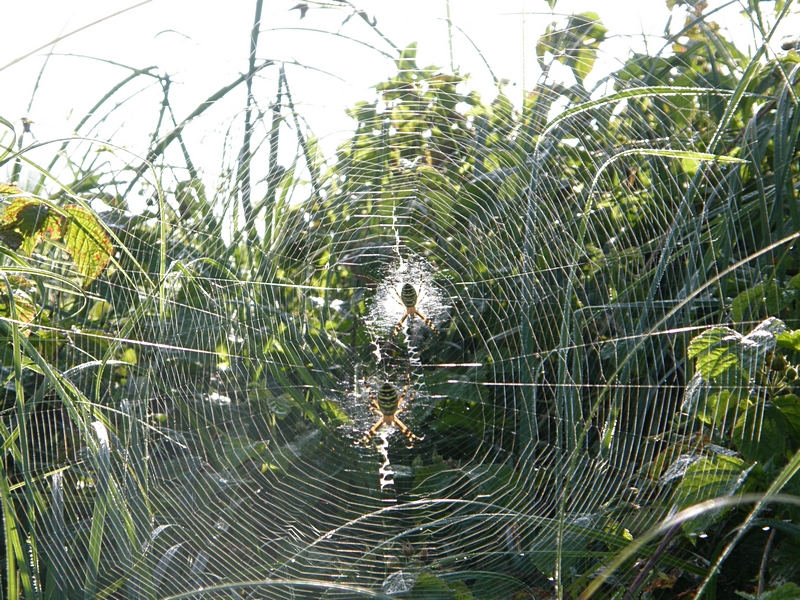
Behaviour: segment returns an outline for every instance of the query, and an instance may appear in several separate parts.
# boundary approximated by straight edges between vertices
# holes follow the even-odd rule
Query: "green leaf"
[[[728,390],[724,390],[716,394],[712,394],[707,397],[705,401],[700,404],[697,416],[701,421],[713,427],[720,428],[732,419],[733,412],[741,398],[739,394],[733,394]]]
[[[84,285],[87,285],[97,278],[107,265],[113,252],[113,246],[107,234],[95,215],[88,210],[76,205],[69,205],[63,208],[68,217],[65,227],[65,245],[70,254],[79,272],[84,278]]]
[[[773,458],[782,456],[786,450],[786,440],[789,434],[790,426],[786,416],[771,402],[764,402],[760,400],[746,408],[737,420],[733,434],[733,440],[739,450],[747,460],[765,463]]]
[[[737,352],[742,336],[730,328],[724,327],[716,327],[702,333],[691,341],[688,348],[688,354],[690,358],[696,358],[696,369],[705,379],[709,380],[720,375],[729,369],[739,364],[739,357]]]
[[[700,459],[688,467],[676,491],[674,501],[680,510],[713,498],[732,495],[740,489],[753,466],[738,458],[722,455],[716,455]],[[686,533],[702,533],[723,513],[719,511],[712,511],[684,523],[683,528]]]
[[[778,334],[776,337],[778,347],[796,351],[800,351],[800,330],[794,330]]]
[[[773,399],[774,406],[784,415],[791,429],[791,435],[796,445],[800,445],[800,397],[793,394],[778,396]]]
[[[434,575],[427,573],[421,573],[415,583],[411,594],[405,597],[411,599],[423,599],[434,598],[444,600],[455,600],[455,595],[453,590],[443,581]]]

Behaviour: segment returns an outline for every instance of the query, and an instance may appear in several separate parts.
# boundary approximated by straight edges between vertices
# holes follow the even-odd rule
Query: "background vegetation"
[[[296,107],[284,65],[259,58],[259,1],[247,74],[204,101],[184,121],[171,118],[168,77],[140,70],[99,100],[86,122],[114,109],[115,94],[140,78],[158,77],[164,93],[146,160],[86,138],[28,144],[30,132],[3,119],[4,211],[0,218],[2,397],[3,590],[8,598],[248,597],[566,598],[797,597],[800,502],[800,330],[797,76],[800,58],[791,39],[775,54],[771,26],[787,16],[791,3],[747,4],[746,14],[766,42],[750,57],[723,36],[701,2],[690,5],[686,23],[658,53],[636,54],[591,90],[584,87],[609,32],[591,12],[552,23],[535,48],[544,75],[515,107],[499,82],[491,104],[472,91],[466,74],[418,64],[414,45],[396,51],[396,72],[376,85],[377,95],[348,109],[356,128],[334,157],[326,157]],[[209,106],[245,90],[243,138],[223,166],[217,189],[207,188],[182,134]],[[423,440],[412,444],[388,427],[369,444],[361,440],[376,418],[368,403],[385,380],[404,396],[402,421]],[[413,284],[435,331],[415,317],[392,336],[404,308],[398,295],[403,282]],[[278,84],[267,108],[251,94],[254,77],[269,70]],[[42,146],[55,147],[50,164],[33,163],[29,154]],[[549,76],[555,64],[568,68],[575,83],[562,85]],[[181,164],[165,158],[169,147],[180,147]],[[254,180],[254,164],[267,165],[265,179]],[[41,176],[21,182],[20,173],[33,167]],[[370,14],[345,12],[375,26]],[[322,6],[301,2],[300,14]],[[280,148],[298,149],[288,162]]]

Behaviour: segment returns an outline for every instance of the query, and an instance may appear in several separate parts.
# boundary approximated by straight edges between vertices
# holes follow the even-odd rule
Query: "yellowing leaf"
[[[11,184],[4,183],[0,183],[0,194],[5,195],[19,195],[23,193],[19,188]]]
[[[97,278],[106,266],[113,252],[113,246],[103,227],[94,214],[80,206],[70,205],[64,207],[64,211],[67,215],[65,226],[64,242],[80,274],[84,276],[84,285],[87,285]]]
[[[0,279],[0,316],[11,319],[15,319],[20,322],[25,323],[31,323],[35,318],[37,311],[37,307],[31,295],[34,286],[25,278],[21,276],[7,276],[8,288]],[[24,336],[29,335],[30,330],[25,328],[21,330]],[[13,302],[13,310],[12,307],[12,300],[9,296],[9,286]]]
[[[58,239],[61,234],[59,218],[52,214],[48,206],[37,200],[30,198],[17,198],[8,205],[0,217],[0,239],[14,250],[22,246],[25,253],[30,254],[35,246],[46,237],[50,239]]]

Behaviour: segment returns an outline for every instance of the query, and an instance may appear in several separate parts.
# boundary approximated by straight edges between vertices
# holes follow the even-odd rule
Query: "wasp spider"
[[[378,391],[377,398],[368,391],[371,404],[370,409],[380,417],[363,438],[362,442],[366,444],[379,430],[384,425],[395,425],[406,437],[412,443],[424,439],[416,435],[396,416],[404,411],[412,395],[408,392],[409,384],[408,380],[399,396],[395,387],[388,381],[381,385]]]
[[[405,308],[405,311],[400,320],[395,327],[390,339],[393,340],[402,327],[406,319],[411,319],[416,316],[436,334],[438,334],[438,331],[432,322],[417,309],[419,295],[412,284],[405,282],[402,287],[398,298]],[[394,286],[391,287],[394,291]],[[397,294],[395,289],[395,296]]]

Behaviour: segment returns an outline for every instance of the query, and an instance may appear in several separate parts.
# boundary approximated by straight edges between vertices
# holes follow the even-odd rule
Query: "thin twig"
[[[680,529],[680,524],[675,524],[667,531],[661,543],[643,568],[639,573],[621,600],[632,600],[635,596],[638,589],[644,582],[654,567],[657,562],[667,549],[670,544],[673,537]]]
[[[169,101],[168,96],[171,83],[169,76],[167,74],[162,80],[162,100],[160,110],[159,110],[157,122],[152,134],[149,145],[151,147],[156,143],[158,134],[161,129],[165,113],[166,113],[169,106]]]
[[[153,0],[145,0],[141,2],[104,17],[95,21],[54,39],[38,47],[31,51],[16,58],[0,68],[1,71],[19,62],[41,50],[55,44],[64,39],[112,18],[139,7],[152,1]]]
[[[251,197],[251,173],[250,169],[251,151],[251,141],[253,125],[251,121],[254,100],[252,92],[252,83],[256,70],[255,62],[260,26],[263,0],[256,0],[255,16],[250,38],[250,49],[247,75],[245,80],[247,93],[246,103],[244,135],[243,142],[238,158],[238,168],[237,179],[241,195],[241,199],[245,217],[245,222],[249,228],[253,221],[253,207]],[[255,231],[247,230],[248,239],[255,236]]]
[[[189,173],[190,179],[195,180],[199,178],[198,172],[193,163],[189,154],[188,149],[182,136],[183,135],[179,133],[177,138],[183,154],[187,169]],[[177,126],[177,121],[170,105],[169,107],[170,116],[173,126]]]
[[[76,134],[81,131],[82,128],[102,105],[119,90],[132,80],[141,75],[147,75],[157,77],[149,73],[157,67],[152,66],[144,69],[133,69],[132,73],[113,87],[90,109],[76,126],[74,130]],[[67,138],[62,144],[59,150],[55,154],[44,172],[52,172],[53,168],[72,140]],[[35,189],[38,194],[45,182],[45,175],[43,172]]]
[[[235,80],[222,88],[208,98],[203,102],[188,116],[168,134],[162,138],[160,142],[155,147],[150,150],[146,159],[135,169],[136,175],[129,185],[124,195],[126,197],[143,173],[146,171],[147,167],[163,154],[168,146],[180,135],[183,129],[194,119],[202,114],[219,100],[247,79],[247,74],[242,74]],[[256,72],[275,63],[271,60],[266,60],[256,68]]]
[[[768,558],[774,539],[777,529],[772,527],[763,553],[759,575],[758,592],[756,597],[760,598],[764,592],[765,583]]]
[[[302,148],[305,160],[309,171],[313,194],[313,199],[312,206],[316,207],[316,202],[319,197],[319,191],[318,174],[308,142],[306,138],[301,131],[298,117],[290,91],[285,73],[284,67],[282,64],[280,72],[287,98],[288,105],[294,121],[298,143]]]
[[[267,189],[264,199],[254,208],[255,215],[265,206],[274,205],[277,187],[283,177],[286,170],[278,166],[279,131],[282,120],[281,111],[283,88],[283,78],[279,77],[277,94],[275,102],[271,105],[271,120],[269,138],[269,147]],[[273,228],[273,215],[267,214],[265,221],[267,226],[265,236],[265,244],[271,244]],[[247,226],[253,226],[249,222]]]

